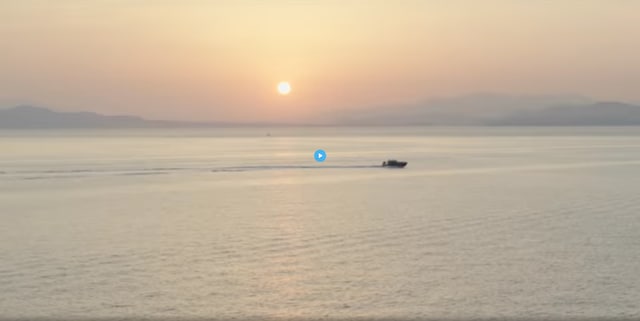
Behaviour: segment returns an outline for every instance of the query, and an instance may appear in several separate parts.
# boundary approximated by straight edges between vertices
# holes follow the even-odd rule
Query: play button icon
[[[326,158],[326,153],[324,150],[320,149],[319,149],[314,152],[314,159],[318,162],[324,162]]]

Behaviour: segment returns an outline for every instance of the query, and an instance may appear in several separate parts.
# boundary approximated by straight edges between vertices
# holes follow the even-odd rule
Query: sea
[[[254,128],[0,131],[0,319],[73,318],[126,318],[309,319],[392,318],[400,319],[541,318],[640,318],[640,127],[535,128],[327,127],[262,127]],[[381,163],[391,158],[409,162],[405,169],[381,168]],[[313,160],[316,149],[327,151],[324,163]]]

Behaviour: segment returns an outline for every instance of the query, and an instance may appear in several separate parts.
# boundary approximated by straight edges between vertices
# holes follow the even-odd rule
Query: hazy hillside
[[[619,126],[640,125],[640,106],[614,102],[600,102],[595,104],[583,105],[563,106],[553,107],[537,111],[522,111],[513,113],[491,124],[494,125],[527,126]]]
[[[423,125],[446,126],[619,126],[640,125],[640,105],[629,104],[616,102],[594,102],[581,97],[543,96],[509,96],[484,94],[442,99],[434,99],[421,104],[405,106],[388,106],[367,110],[360,110],[335,116],[337,123],[345,125]]]
[[[28,106],[20,106],[8,109],[0,109],[0,128],[11,129],[36,129],[59,128],[134,128],[157,127],[181,127],[213,125],[211,124],[182,122],[146,120],[142,118],[134,116],[111,116],[103,115],[91,112],[59,112],[40,107]]]
[[[365,125],[445,125],[449,126],[490,124],[501,120],[506,116],[519,111],[537,111],[553,106],[571,104],[587,104],[592,102],[588,99],[581,97],[555,96],[514,96],[494,94],[475,94],[466,96],[436,99],[412,105],[396,106],[383,106],[372,110],[366,109],[334,116],[337,122],[342,124]]]

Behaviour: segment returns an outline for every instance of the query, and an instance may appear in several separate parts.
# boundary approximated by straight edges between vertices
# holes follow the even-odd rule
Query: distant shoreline
[[[279,122],[186,121],[152,120],[126,115],[104,115],[92,112],[61,112],[41,107],[27,106],[19,106],[7,109],[0,109],[0,129],[24,129],[28,130],[41,129],[133,129],[154,128],[159,129],[182,128],[251,128],[282,127],[307,127],[311,128],[326,127],[488,127],[492,128],[507,127],[633,127],[640,126],[640,105],[615,102],[602,102],[582,104],[554,105],[548,107],[494,99],[488,102],[475,101],[471,104],[460,101],[432,102],[422,106],[410,106],[372,110],[361,110],[348,115],[334,115],[332,119],[325,117],[323,121]]]

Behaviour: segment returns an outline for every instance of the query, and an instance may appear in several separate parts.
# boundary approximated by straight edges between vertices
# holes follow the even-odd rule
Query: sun
[[[287,95],[290,93],[291,89],[289,82],[283,81],[277,84],[277,90],[280,95]]]

